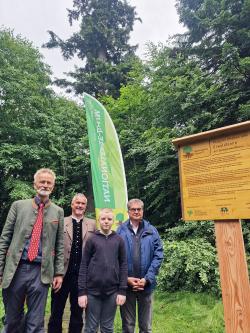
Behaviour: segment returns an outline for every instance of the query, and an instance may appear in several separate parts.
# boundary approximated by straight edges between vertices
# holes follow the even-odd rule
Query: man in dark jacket
[[[121,308],[122,326],[122,333],[134,333],[135,329],[136,313],[136,302],[138,305],[138,319],[140,332],[147,333],[152,333],[152,292],[156,285],[156,276],[158,273],[163,257],[163,250],[160,238],[156,228],[152,226],[149,222],[143,219],[143,209],[144,205],[142,201],[138,199],[131,199],[128,203],[128,211],[129,219],[120,226],[117,231],[117,234],[121,236],[125,242],[128,265],[128,286],[126,302]]]
[[[85,333],[96,333],[97,329],[100,323],[100,329],[102,333],[109,333],[113,332],[113,324],[117,305],[123,305],[126,299],[127,277],[127,261],[125,248],[123,239],[110,229],[114,222],[114,216],[111,209],[101,209],[99,220],[100,226],[100,230],[87,240],[83,254],[79,274],[79,280],[78,284],[79,288],[79,295],[78,302],[81,307],[86,309],[86,318]]]
[[[83,325],[83,309],[78,304],[78,274],[82,255],[82,251],[88,238],[96,229],[96,221],[88,218],[84,216],[87,206],[87,199],[85,195],[80,192],[73,197],[71,204],[72,212],[71,216],[65,217],[64,222],[64,270],[65,276],[60,291],[56,293],[52,290],[51,295],[51,314],[48,325],[48,333],[62,333],[62,320],[66,302],[69,295],[70,305],[70,318],[68,332],[71,333],[81,333]]]

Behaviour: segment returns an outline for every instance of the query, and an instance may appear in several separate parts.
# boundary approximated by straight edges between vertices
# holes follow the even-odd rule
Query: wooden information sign
[[[241,227],[239,219],[250,219],[250,121],[210,131],[173,140],[174,145],[178,147],[182,211],[183,220],[215,220],[216,241],[219,263],[224,311],[226,333],[250,333],[250,290],[248,273]]]

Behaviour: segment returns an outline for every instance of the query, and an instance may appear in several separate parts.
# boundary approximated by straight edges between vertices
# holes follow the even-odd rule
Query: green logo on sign
[[[118,213],[116,216],[116,220],[120,222],[124,221],[124,214],[122,213]]]
[[[184,146],[183,149],[183,153],[186,155],[184,155],[187,159],[191,158],[193,154],[192,153],[192,147],[190,146]]]
[[[183,148],[183,152],[187,154],[190,154],[192,151],[192,147],[190,146],[184,146]]]

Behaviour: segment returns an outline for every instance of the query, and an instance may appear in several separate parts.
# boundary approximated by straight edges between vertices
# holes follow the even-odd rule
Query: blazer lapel
[[[65,229],[69,236],[72,241],[73,237],[73,229],[72,216],[68,216],[70,217],[65,218]]]
[[[82,239],[83,241],[86,236],[88,229],[88,222],[87,222],[85,217],[83,218],[82,227]]]

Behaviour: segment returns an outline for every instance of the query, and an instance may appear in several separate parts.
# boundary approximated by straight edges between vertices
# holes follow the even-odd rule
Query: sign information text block
[[[184,220],[209,220],[242,219],[250,217],[250,129],[239,133],[229,134],[202,139],[199,141],[184,144],[179,146],[179,154],[181,183],[182,195],[182,208]]]

